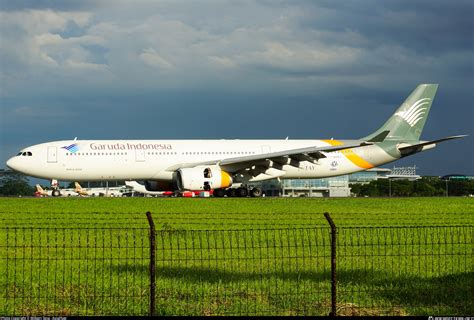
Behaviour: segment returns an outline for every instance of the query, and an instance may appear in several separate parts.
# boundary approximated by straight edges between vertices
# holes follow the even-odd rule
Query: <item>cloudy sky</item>
[[[434,139],[455,134],[470,134],[469,138],[442,144],[437,149],[399,161],[395,165],[417,165],[421,174],[440,175],[451,173],[473,174],[474,28],[474,1],[274,1],[54,1],[50,0],[14,1],[1,0],[0,85],[0,168],[5,166],[6,159],[22,147],[52,140],[73,139],[94,139],[269,138],[309,139],[314,138],[359,138],[377,129],[419,83],[440,83],[439,90],[421,138]]]

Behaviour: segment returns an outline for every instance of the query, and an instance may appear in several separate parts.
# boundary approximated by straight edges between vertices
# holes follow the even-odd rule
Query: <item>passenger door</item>
[[[57,163],[57,147],[53,146],[49,146],[47,150],[47,162],[50,163]]]

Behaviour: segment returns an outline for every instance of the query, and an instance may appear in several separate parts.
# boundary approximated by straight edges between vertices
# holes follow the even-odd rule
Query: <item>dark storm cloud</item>
[[[16,0],[12,1],[6,0],[2,0],[0,3],[0,10],[5,11],[35,10],[42,10],[46,9],[68,11],[89,9],[96,6],[97,1],[89,0],[74,1],[54,0]]]
[[[369,48],[381,44],[398,44],[405,47],[416,48],[418,52],[436,54],[432,51],[448,51],[462,49],[472,49],[472,42],[474,21],[473,17],[474,5],[473,1],[458,1],[454,2],[444,1],[343,1],[338,2],[328,1],[324,2],[316,2],[309,6],[310,10],[305,19],[301,22],[301,26],[321,30],[333,30],[340,31],[348,29],[360,33],[370,39]],[[314,13],[317,18],[312,18]]]
[[[473,66],[473,3],[469,1],[339,1],[314,2],[268,1],[229,3],[94,1],[1,1],[2,18],[1,22],[2,48],[0,53],[2,85],[0,112],[1,162],[22,147],[46,141],[78,137],[82,139],[225,138],[359,138],[378,128],[419,83],[441,83],[422,138],[434,139],[453,134],[473,134],[474,71]],[[400,164],[417,164],[423,174],[446,174],[456,168],[463,173],[473,173],[473,153],[468,151],[459,158],[459,150],[474,150],[473,138],[442,144],[433,151],[403,160]]]

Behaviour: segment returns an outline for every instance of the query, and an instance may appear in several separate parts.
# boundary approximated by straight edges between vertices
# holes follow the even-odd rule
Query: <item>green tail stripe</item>
[[[407,141],[419,141],[420,136],[424,127],[426,121],[439,84],[420,84],[396,111],[386,122],[383,126],[362,140],[371,140],[376,138],[385,131],[389,131],[388,135],[385,137],[384,141],[394,141],[394,140],[402,142]]]

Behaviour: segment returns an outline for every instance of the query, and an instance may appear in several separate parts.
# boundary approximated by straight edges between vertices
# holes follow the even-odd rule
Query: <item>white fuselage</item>
[[[70,140],[50,142],[36,145],[21,150],[28,152],[29,156],[19,155],[10,159],[6,164],[11,168],[27,175],[41,178],[71,181],[131,180],[172,180],[175,168],[183,165],[208,161],[216,161],[232,158],[263,154],[313,146],[322,147],[331,145],[334,140],[87,140],[75,141]],[[300,162],[298,167],[287,165],[283,165],[284,174],[278,176],[283,179],[306,178],[319,178],[347,174],[368,169],[393,161],[397,159],[387,153],[376,144],[357,148],[325,153],[326,158],[319,159],[316,163],[305,161]],[[272,178],[271,171],[267,178]]]

